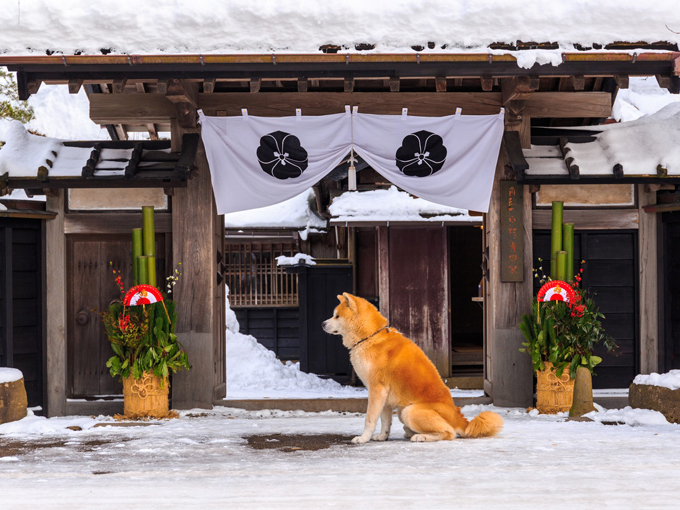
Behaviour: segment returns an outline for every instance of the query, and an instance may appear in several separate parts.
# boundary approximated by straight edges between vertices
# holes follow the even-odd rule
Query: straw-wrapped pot
[[[574,380],[570,378],[568,366],[563,372],[562,376],[558,378],[551,362],[544,362],[545,368],[543,371],[537,371],[537,400],[536,407],[540,413],[549,414],[555,414],[561,412],[568,412],[572,406],[573,398]]]
[[[169,382],[167,378],[163,379],[157,376],[152,373],[146,372],[141,379],[135,379],[131,376],[123,380],[124,410],[125,417],[130,418],[163,418],[168,416],[169,412],[169,404],[168,400],[169,386]]]

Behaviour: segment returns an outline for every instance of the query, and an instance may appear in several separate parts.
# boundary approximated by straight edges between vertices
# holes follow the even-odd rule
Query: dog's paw
[[[367,441],[368,443],[368,438],[364,438],[363,436],[355,436],[351,441],[352,443],[357,444],[365,444]]]
[[[429,441],[429,439],[426,435],[422,434],[415,434],[411,436],[410,441],[413,442],[425,442]]]
[[[380,434],[375,434],[372,438],[372,440],[377,441],[384,441],[388,440],[389,434],[387,433],[378,433]]]

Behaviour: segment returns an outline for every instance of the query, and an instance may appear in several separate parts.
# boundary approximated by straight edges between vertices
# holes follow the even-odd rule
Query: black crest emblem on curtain
[[[425,177],[433,174],[441,169],[446,161],[447,151],[442,139],[439,135],[428,131],[422,130],[417,132],[409,134],[403,139],[401,147],[396,151],[396,164],[400,171],[408,176]]]
[[[278,179],[296,178],[302,175],[308,164],[308,152],[301,146],[300,141],[295,135],[281,131],[276,131],[260,137],[260,145],[257,150],[257,158],[262,169],[267,173]]]

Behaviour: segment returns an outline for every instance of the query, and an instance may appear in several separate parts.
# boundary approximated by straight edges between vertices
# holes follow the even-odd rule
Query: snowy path
[[[194,418],[186,416],[155,426],[128,428],[90,428],[97,421],[86,418],[32,419],[34,423],[10,429],[0,425],[0,445],[16,440],[66,442],[63,446],[39,448],[11,456],[0,462],[0,509],[67,508],[71,509],[144,508],[309,508],[431,509],[442,508],[544,508],[555,505],[573,508],[677,508],[680,497],[679,425],[606,426],[596,423],[565,422],[556,417],[530,415],[520,410],[499,409],[507,424],[500,437],[416,445],[403,440],[400,422],[394,420],[390,442],[338,446],[316,451],[253,450],[241,437],[253,434],[359,434],[364,416],[270,411],[250,412],[222,409]],[[62,428],[76,422],[85,430],[74,432]],[[463,409],[469,418],[480,410],[477,405]]]

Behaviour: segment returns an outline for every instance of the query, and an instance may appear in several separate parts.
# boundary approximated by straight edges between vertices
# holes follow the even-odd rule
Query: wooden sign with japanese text
[[[500,249],[501,257],[501,282],[524,282],[524,276],[523,266],[524,260],[523,190],[523,186],[514,181],[500,181],[500,188],[501,192],[500,211],[501,245]]]

